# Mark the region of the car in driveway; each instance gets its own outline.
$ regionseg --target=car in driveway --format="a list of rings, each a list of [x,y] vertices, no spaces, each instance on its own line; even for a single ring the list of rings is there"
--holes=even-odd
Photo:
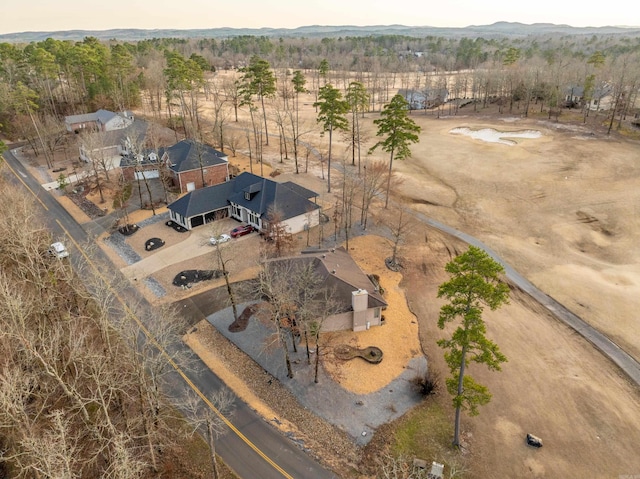
[[[219,236],[210,238],[210,243],[211,245],[215,245],[225,243],[231,240],[231,236],[227,234],[222,234]]]
[[[69,253],[65,246],[62,242],[55,242],[50,245],[48,252],[49,254],[59,259],[65,258],[69,256]]]
[[[230,234],[232,238],[236,238],[250,233],[254,230],[253,226],[249,225],[241,225],[231,230]]]

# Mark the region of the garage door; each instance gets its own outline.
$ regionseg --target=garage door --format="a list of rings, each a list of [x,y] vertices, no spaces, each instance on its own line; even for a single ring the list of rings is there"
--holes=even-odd
[[[135,172],[135,180],[152,179],[159,178],[159,170],[149,170],[145,171]]]

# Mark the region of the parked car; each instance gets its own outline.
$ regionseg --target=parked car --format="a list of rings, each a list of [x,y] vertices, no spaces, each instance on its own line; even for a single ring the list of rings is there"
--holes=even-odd
[[[210,244],[213,245],[224,243],[231,240],[231,236],[227,234],[221,234],[220,236],[216,237],[211,237],[210,240]]]
[[[56,242],[52,244],[51,244],[48,250],[48,253],[52,256],[54,256],[59,259],[65,258],[69,256],[69,253],[64,244],[60,242]]]
[[[230,232],[231,237],[234,238],[245,235],[250,233],[254,230],[253,226],[249,225],[243,225],[235,228]]]

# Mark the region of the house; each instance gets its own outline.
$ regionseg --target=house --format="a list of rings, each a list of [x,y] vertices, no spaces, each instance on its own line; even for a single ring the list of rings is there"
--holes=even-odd
[[[280,225],[286,233],[295,234],[319,224],[319,214],[320,206],[315,203],[316,193],[292,182],[279,183],[247,172],[244,172],[224,183],[192,191],[168,205],[171,219],[189,230],[220,218],[231,217],[251,225],[258,230],[267,229],[269,219],[276,213]]]
[[[109,130],[89,128],[82,131],[79,136],[79,158],[85,162],[99,161],[105,163],[110,163],[114,166],[118,166],[121,155],[125,155],[136,149],[135,145],[141,144],[145,140],[148,125],[145,121],[137,120],[133,120],[128,125],[122,128],[108,129]]]
[[[388,306],[380,293],[379,288],[360,268],[351,257],[343,246],[331,250],[304,252],[299,256],[267,260],[271,263],[284,262],[293,262],[311,266],[315,274],[320,280],[320,289],[332,291],[333,300],[337,305],[337,312],[325,319],[322,325],[322,331],[339,331],[344,330],[361,331],[383,324],[382,311]]]
[[[127,181],[132,181],[146,179],[151,179],[160,178],[160,171],[163,167],[158,154],[152,151],[147,151],[137,154],[128,153],[120,158],[120,167],[123,178]]]
[[[595,87],[591,93],[591,97],[586,105],[589,110],[596,111],[601,111],[610,110],[613,106],[613,89],[611,85],[603,84],[602,85]],[[573,85],[566,88],[564,98],[566,107],[580,107],[584,106],[584,87],[576,85]]]
[[[409,110],[418,110],[432,108],[447,102],[449,93],[446,88],[437,88],[435,89],[416,90],[412,89],[401,89],[397,92],[409,103]]]
[[[65,127],[68,132],[74,132],[78,133],[83,130],[87,130],[100,131],[104,132],[124,129],[132,124],[134,120],[133,114],[128,111],[117,113],[101,109],[93,113],[65,116]]]
[[[191,140],[183,140],[167,148],[160,148],[158,154],[160,161],[167,164],[175,186],[179,187],[181,193],[189,192],[201,188],[222,183],[229,179],[228,156],[221,152],[207,145]]]

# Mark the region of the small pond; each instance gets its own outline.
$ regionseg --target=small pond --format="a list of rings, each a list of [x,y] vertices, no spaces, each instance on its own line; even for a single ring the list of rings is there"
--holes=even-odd
[[[467,127],[461,127],[450,130],[451,134],[463,135],[468,136],[474,139],[478,139],[487,142],[504,144],[511,146],[518,143],[508,138],[520,138],[533,139],[542,137],[541,132],[536,130],[526,130],[514,132],[504,132],[489,128],[474,130]]]

